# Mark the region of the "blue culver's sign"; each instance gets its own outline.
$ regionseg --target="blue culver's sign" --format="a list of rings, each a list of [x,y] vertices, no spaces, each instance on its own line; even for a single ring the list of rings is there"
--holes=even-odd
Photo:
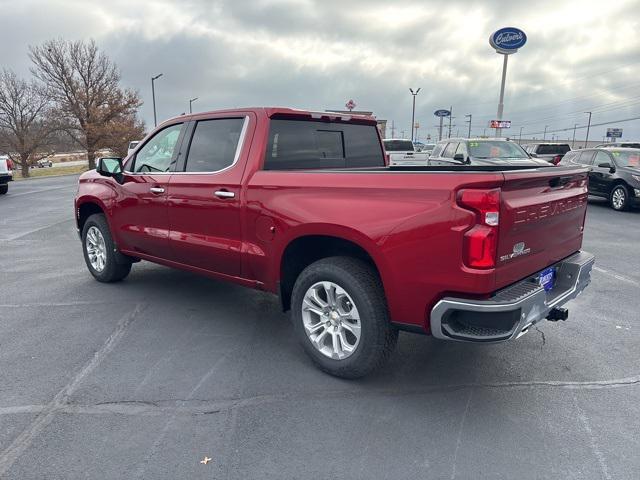
[[[517,52],[518,49],[525,45],[527,38],[526,34],[522,30],[512,27],[507,27],[498,30],[491,35],[489,40],[490,44],[498,53],[509,54]]]

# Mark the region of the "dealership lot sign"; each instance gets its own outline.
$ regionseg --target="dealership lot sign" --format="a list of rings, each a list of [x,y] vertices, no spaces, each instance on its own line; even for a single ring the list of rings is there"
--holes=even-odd
[[[498,53],[505,54],[511,54],[517,52],[517,50],[526,44],[527,38],[526,34],[521,30],[514,27],[506,27],[496,31],[490,36],[489,43]]]

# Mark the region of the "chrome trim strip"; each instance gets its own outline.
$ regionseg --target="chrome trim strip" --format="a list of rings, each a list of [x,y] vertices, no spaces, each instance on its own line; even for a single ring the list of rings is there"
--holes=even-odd
[[[522,336],[533,325],[546,318],[550,310],[563,304],[579,295],[587,286],[590,282],[590,274],[596,258],[588,252],[581,251],[555,264],[557,268],[556,293],[552,290],[548,293],[541,287],[535,288],[528,294],[514,301],[501,302],[491,299],[482,301],[478,301],[447,297],[437,302],[431,312],[430,319],[431,332],[434,337],[443,340],[454,341],[492,343],[504,341]],[[447,312],[451,310],[460,310],[486,313],[512,311],[519,309],[522,311],[520,319],[511,331],[504,334],[483,337],[453,338],[445,334],[442,323]],[[535,275],[517,283],[529,282]],[[513,285],[499,291],[496,295],[513,287]]]

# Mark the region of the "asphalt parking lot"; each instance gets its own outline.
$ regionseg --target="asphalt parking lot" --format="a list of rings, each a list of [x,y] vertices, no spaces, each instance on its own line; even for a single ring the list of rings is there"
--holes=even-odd
[[[380,373],[359,381],[339,380],[317,371],[297,344],[290,325],[275,297],[144,262],[136,265],[124,283],[105,285],[94,281],[85,267],[74,225],[72,203],[77,177],[61,177],[11,183],[9,194],[0,198],[0,479],[48,478],[249,479],[339,478],[580,479],[631,479],[640,477],[640,254],[640,211],[617,213],[595,198],[589,204],[584,248],[598,256],[590,288],[570,305],[568,322],[546,323],[513,343],[489,346],[451,344],[403,333],[391,361]]]

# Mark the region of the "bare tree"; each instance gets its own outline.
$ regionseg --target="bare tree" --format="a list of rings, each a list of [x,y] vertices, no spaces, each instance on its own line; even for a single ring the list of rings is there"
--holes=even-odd
[[[34,65],[32,72],[48,89],[62,116],[69,121],[67,131],[77,143],[86,149],[90,168],[95,168],[95,155],[97,150],[104,148],[113,122],[136,113],[141,101],[137,92],[120,88],[120,73],[115,64],[103,53],[99,51],[94,41],[76,41],[72,42],[59,39],[48,41],[39,46],[30,47],[30,57]]]
[[[29,176],[29,166],[35,164],[38,160],[51,154],[50,148],[54,139],[54,134],[57,128],[55,123],[50,116],[50,101],[45,90],[34,82],[28,82],[17,77],[14,72],[5,69],[0,74],[0,149],[11,157],[14,162],[20,165],[23,177]]]
[[[104,142],[104,147],[107,148],[119,157],[123,158],[127,155],[129,142],[142,139],[145,135],[145,124],[134,115],[127,115],[120,118],[116,119],[111,123]]]

